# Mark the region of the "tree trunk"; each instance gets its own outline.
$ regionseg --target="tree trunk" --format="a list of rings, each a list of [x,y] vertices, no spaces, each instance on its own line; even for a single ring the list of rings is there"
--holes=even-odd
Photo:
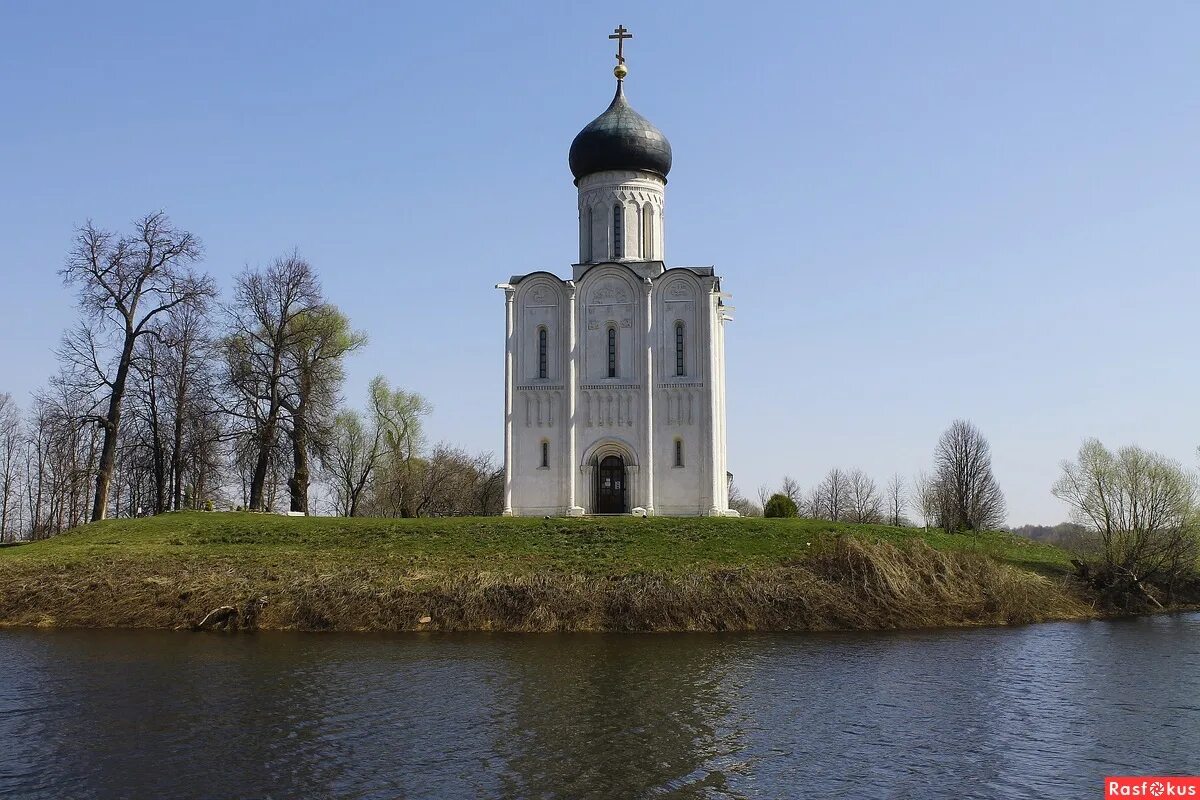
[[[105,433],[95,483],[95,492],[91,518],[93,522],[105,519],[107,515],[107,503],[115,460],[116,442],[116,424],[112,417],[115,410],[115,403],[110,402],[110,414],[109,419],[104,426]]]
[[[115,379],[112,384],[107,414],[103,422],[104,436],[95,484],[96,488],[91,517],[91,522],[100,521],[106,518],[108,501],[114,468],[122,404],[136,337],[131,325],[126,323],[125,338]]]
[[[179,511],[182,507],[182,490],[183,486],[182,473],[182,449],[183,427],[183,415],[177,405],[173,428],[171,463],[171,509]]]
[[[281,326],[273,342],[272,364],[269,380],[269,403],[268,414],[260,433],[259,448],[250,489],[249,511],[265,511],[264,492],[269,466],[271,448],[274,444],[281,404],[280,389],[284,343],[284,332]]]
[[[165,447],[163,439],[161,421],[157,399],[157,364],[154,357],[153,349],[151,349],[151,369],[149,381],[148,401],[153,467],[153,476],[155,488],[154,507],[154,514],[160,514],[167,510],[167,484],[168,480]]]
[[[288,483],[290,494],[290,511],[308,513],[309,470],[308,455],[308,437],[305,402],[303,393],[307,390],[307,386],[301,386],[301,399],[293,413],[293,432],[292,439],[294,472]]]
[[[179,511],[182,505],[183,483],[182,473],[183,465],[183,438],[185,411],[187,404],[187,395],[189,387],[187,377],[191,351],[191,343],[190,336],[185,334],[181,339],[175,394],[175,416],[173,422],[172,452],[171,456],[172,490],[171,507]]]
[[[260,435],[259,448],[250,487],[249,510],[254,511],[265,511],[264,502],[264,491],[269,465],[271,446],[274,438],[275,420],[269,417]]]

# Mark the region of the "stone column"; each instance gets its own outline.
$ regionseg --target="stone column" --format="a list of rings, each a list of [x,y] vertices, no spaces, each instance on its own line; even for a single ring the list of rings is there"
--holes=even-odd
[[[513,403],[514,383],[513,358],[515,323],[514,307],[515,289],[510,286],[500,286],[505,290],[506,313],[505,362],[505,392],[504,465],[505,471],[503,516],[513,516],[512,499],[513,473],[514,468],[513,457]]]
[[[578,475],[576,464],[577,457],[576,408],[578,388],[577,381],[577,369],[578,355],[576,317],[576,285],[569,280],[566,284],[568,300],[567,326],[567,341],[568,345],[566,386],[567,396],[566,428],[567,436],[566,457],[567,461],[564,472],[567,482],[567,515],[572,516],[583,516],[584,510],[577,502],[576,496]]]
[[[654,385],[653,356],[654,348],[653,343],[652,292],[654,283],[647,277],[643,282],[644,294],[645,324],[644,329],[645,365],[644,379],[645,433],[645,446],[643,459],[645,474],[645,493],[643,507],[648,515],[653,514],[654,504],[654,424],[653,403]]]

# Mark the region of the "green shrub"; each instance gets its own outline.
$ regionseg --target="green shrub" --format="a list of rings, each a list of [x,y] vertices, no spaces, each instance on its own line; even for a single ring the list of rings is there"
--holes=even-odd
[[[798,517],[798,508],[795,502],[786,495],[780,493],[776,493],[769,498],[763,510],[763,516],[770,518],[793,518]]]

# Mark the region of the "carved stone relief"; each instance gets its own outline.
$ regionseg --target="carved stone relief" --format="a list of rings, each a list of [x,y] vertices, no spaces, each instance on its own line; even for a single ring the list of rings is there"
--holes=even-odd
[[[600,283],[592,290],[590,305],[603,305],[626,304],[630,302],[628,287],[621,282],[614,280],[608,280]]]
[[[690,299],[692,295],[691,288],[685,281],[677,280],[672,283],[668,288],[667,293],[668,298],[673,299]]]

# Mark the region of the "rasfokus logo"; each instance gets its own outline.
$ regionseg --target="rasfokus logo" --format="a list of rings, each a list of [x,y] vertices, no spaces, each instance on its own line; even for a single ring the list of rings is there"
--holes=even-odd
[[[1200,798],[1200,776],[1109,776],[1104,779],[1106,800],[1110,798]]]

